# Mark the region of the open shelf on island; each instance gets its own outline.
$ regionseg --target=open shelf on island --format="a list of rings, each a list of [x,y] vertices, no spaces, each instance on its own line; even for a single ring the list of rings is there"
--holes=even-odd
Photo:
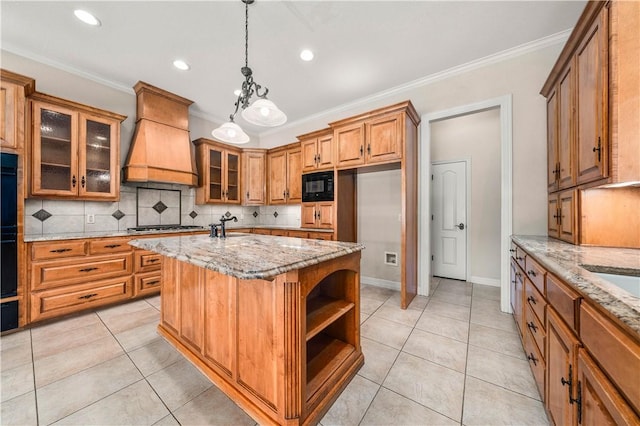
[[[325,328],[354,307],[354,303],[339,299],[333,299],[329,297],[321,296],[317,296],[308,302],[307,309],[307,327],[306,340],[308,341],[318,334]]]
[[[307,343],[307,371],[306,400],[309,401],[325,382],[355,350],[354,346],[333,337],[320,333]]]

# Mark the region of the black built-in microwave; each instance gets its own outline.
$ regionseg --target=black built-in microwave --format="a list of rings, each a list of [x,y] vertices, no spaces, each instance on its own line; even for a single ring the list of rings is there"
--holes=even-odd
[[[323,171],[325,172],[320,172],[305,174],[302,175],[302,201],[305,202],[328,201],[334,201],[334,171]]]

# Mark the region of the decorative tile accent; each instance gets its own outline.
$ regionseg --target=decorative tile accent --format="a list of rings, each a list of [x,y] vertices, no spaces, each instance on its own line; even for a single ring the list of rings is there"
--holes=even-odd
[[[198,213],[194,211],[191,211],[189,214],[189,216],[193,219],[195,219],[198,215]]]
[[[160,214],[165,211],[168,207],[161,201],[158,201],[152,208],[157,212]]]
[[[278,216],[278,214],[276,210],[273,214],[273,215],[276,219]]]
[[[260,214],[256,211],[253,212],[253,217],[256,218],[258,218],[256,217]]]
[[[45,210],[43,209],[38,210],[40,211],[35,212],[32,216],[43,222],[52,216],[52,214]]]
[[[223,215],[228,218],[229,218],[232,214],[228,211]]]
[[[124,217],[126,215],[122,212],[119,209],[112,213],[112,216],[118,220],[118,221]]]

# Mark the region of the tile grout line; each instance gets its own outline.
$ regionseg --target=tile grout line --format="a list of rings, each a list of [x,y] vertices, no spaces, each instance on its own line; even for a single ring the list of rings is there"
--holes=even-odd
[[[37,390],[36,384],[35,361],[34,356],[33,341],[32,330],[30,327],[28,331],[29,335],[29,340],[31,351],[31,363],[33,376],[34,398],[35,405],[36,423],[38,425],[40,424],[39,417],[38,405]]]

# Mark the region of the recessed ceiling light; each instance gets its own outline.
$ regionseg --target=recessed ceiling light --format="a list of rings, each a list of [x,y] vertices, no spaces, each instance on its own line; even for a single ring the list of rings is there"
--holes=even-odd
[[[240,89],[236,89],[234,92],[235,97],[236,96],[239,96],[241,94],[241,90]]]
[[[184,71],[185,70],[189,70],[190,68],[189,63],[188,65],[185,61],[178,59],[177,59],[173,61],[173,64],[176,68]]]
[[[101,24],[100,20],[90,13],[84,10],[79,9],[74,11],[74,15],[80,20],[85,23],[89,25],[96,26],[100,26]]]
[[[314,57],[314,55],[312,51],[308,49],[303,49],[300,54],[300,58],[305,61],[311,61]]]

